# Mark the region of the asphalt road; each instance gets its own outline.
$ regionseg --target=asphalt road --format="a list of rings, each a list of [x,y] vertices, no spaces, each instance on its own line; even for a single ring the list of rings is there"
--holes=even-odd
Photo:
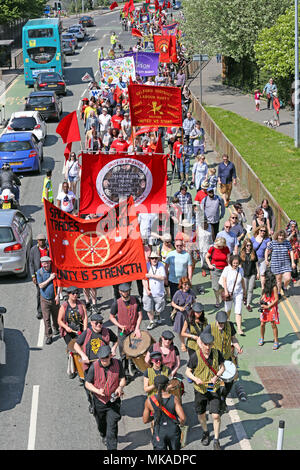
[[[78,379],[70,380],[67,375],[67,359],[65,343],[58,336],[51,346],[44,345],[42,322],[36,319],[36,308],[35,289],[29,277],[25,281],[17,280],[13,276],[0,279],[1,287],[1,304],[7,308],[7,314],[5,318],[5,330],[7,353],[7,364],[0,369],[0,450],[93,450],[102,449],[94,418],[88,412],[88,405],[84,390],[79,385]],[[86,85],[80,79],[86,72],[93,73],[97,79],[97,48],[103,45],[106,51],[109,45],[110,30],[117,31],[124,46],[130,46],[133,42],[129,34],[121,32],[118,12],[95,17],[96,27],[89,28],[90,39],[81,43],[82,47],[74,57],[68,57],[69,64],[65,69],[65,76],[68,86],[68,94],[63,99],[63,108],[65,112],[77,111],[81,96],[85,95]],[[33,219],[32,225],[34,238],[45,229],[41,200],[42,184],[46,168],[53,168],[53,183],[55,195],[63,179],[64,143],[55,133],[57,123],[49,123],[47,140],[44,150],[43,173],[39,176],[25,176],[22,182],[21,195],[22,211]],[[142,377],[138,377],[126,388],[122,406],[123,417],[119,426],[119,450],[151,450],[149,425],[145,426],[141,419],[145,397]],[[190,427],[187,450],[205,449],[201,446],[200,439],[202,434],[193,407],[193,387],[185,382],[186,390],[183,399],[184,407]],[[241,448],[239,442],[243,435],[235,432],[233,411],[222,418],[221,445],[231,450]],[[99,302],[107,321],[113,294],[112,287],[98,289]],[[171,322],[167,318],[170,312],[169,306],[165,313],[165,322],[150,333],[156,340],[167,326],[171,329]],[[183,354],[181,363],[180,374],[184,373],[188,354]],[[145,329],[148,323],[145,314],[141,329]],[[64,20],[65,25],[75,23],[72,19]],[[80,151],[79,144],[74,144],[74,151]],[[14,110],[23,109],[20,105]],[[212,429],[211,420],[208,428]],[[110,326],[108,320],[105,325]]]

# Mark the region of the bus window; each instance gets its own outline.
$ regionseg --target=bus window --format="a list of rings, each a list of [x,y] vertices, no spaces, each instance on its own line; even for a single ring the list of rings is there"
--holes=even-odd
[[[53,29],[51,28],[43,28],[39,29],[28,29],[28,37],[31,38],[48,38],[53,37]]]
[[[54,57],[56,53],[56,48],[54,47],[50,47],[42,46],[44,47],[40,47],[28,48],[27,52],[29,56],[32,61],[38,64],[45,64],[51,62],[51,61]]]

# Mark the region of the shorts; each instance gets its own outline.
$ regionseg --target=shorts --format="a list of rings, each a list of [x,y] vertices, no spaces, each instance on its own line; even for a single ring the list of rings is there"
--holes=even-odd
[[[71,182],[77,181],[77,176],[70,176],[69,174],[68,179],[68,181]]]
[[[234,313],[237,315],[241,315],[242,311],[243,299],[243,292],[237,294],[233,294],[233,300],[231,301],[225,301],[224,309],[226,313],[232,309],[232,304],[234,304]]]
[[[160,297],[156,297],[145,295],[143,297],[143,306],[145,311],[148,312],[154,312],[161,313],[164,311],[165,307],[165,303],[164,296]]]
[[[221,183],[220,186],[220,190],[221,194],[225,194],[229,196],[231,195],[232,187],[232,182],[231,182],[227,184],[225,184]]]
[[[216,392],[206,392],[204,395],[196,390],[194,391],[195,395],[195,410],[197,415],[201,415],[205,413],[207,409],[207,405],[208,406],[208,410],[210,414],[220,414],[220,407],[221,403],[220,390]]]

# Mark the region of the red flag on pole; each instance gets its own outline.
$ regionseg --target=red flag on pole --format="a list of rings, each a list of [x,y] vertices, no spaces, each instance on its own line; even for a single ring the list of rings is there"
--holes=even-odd
[[[157,140],[155,152],[156,154],[160,154],[164,153],[162,143],[161,134],[158,135],[158,140]]]
[[[81,141],[81,139],[76,111],[72,111],[74,112],[70,113],[63,118],[59,123],[56,129],[56,133],[58,133],[62,138],[64,143],[69,143],[74,142]]]
[[[129,12],[132,13],[135,9],[134,3],[133,0],[129,0],[129,5],[128,3],[129,7]]]
[[[133,36],[142,37],[143,37],[143,34],[136,28],[132,28],[131,33]]]
[[[117,7],[118,7],[118,4],[115,0],[110,6],[110,10],[112,10]]]

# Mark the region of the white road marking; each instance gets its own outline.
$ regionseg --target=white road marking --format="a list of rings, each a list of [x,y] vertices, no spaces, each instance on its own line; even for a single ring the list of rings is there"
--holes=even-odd
[[[244,428],[240,419],[237,411],[234,407],[234,401],[231,399],[227,397],[227,403],[230,407],[228,413],[234,428],[236,434],[238,439],[238,441],[242,450],[252,450],[252,448],[249,439],[248,439]]]
[[[38,406],[39,390],[39,385],[33,385],[32,401],[30,419],[28,442],[27,450],[35,450],[36,429],[37,419]]]
[[[86,88],[81,95],[82,98],[87,92],[87,88]]]
[[[45,333],[45,329],[44,322],[42,319],[40,322],[39,334],[38,339],[37,348],[42,348],[43,346],[44,339]]]

